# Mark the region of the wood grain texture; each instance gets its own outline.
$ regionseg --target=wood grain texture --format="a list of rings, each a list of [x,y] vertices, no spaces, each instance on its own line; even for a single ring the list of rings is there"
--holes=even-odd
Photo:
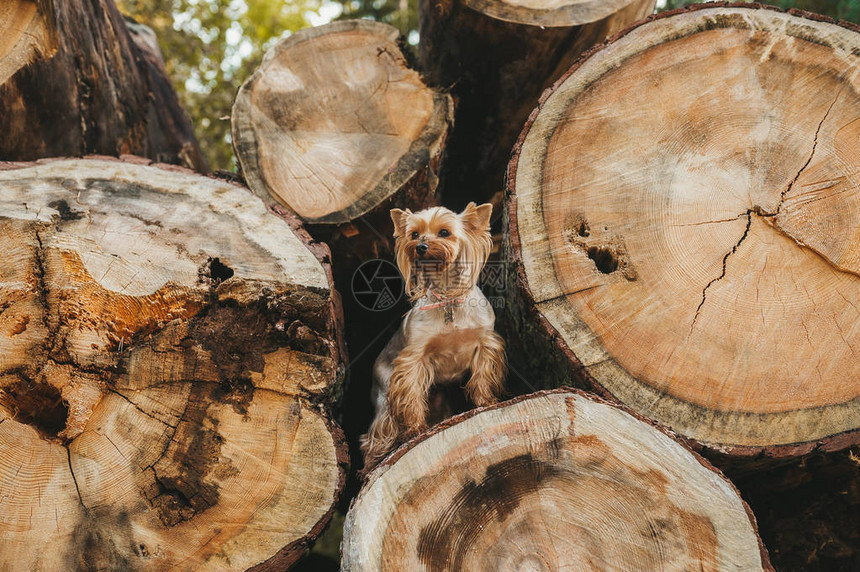
[[[855,261],[860,220],[857,174],[860,156],[852,135],[858,123],[857,69],[860,34],[826,20],[749,5],[708,5],[669,14],[630,29],[584,59],[547,94],[523,133],[511,164],[508,251],[513,258],[512,278],[532,317],[522,316],[556,341],[561,352],[550,377],[562,384],[574,380],[609,393],[644,414],[705,445],[732,454],[797,455],[818,446],[833,449],[857,443],[860,402],[856,348],[860,347],[860,278]]]
[[[55,51],[56,47],[50,36],[44,17],[39,11],[35,2],[28,0],[10,0],[0,5],[0,85],[21,68],[38,57],[46,57]]]
[[[232,115],[233,141],[242,170],[251,190],[263,197],[272,197],[308,223],[342,223],[358,218],[410,184],[420,185],[431,196],[436,186],[436,172],[452,112],[451,97],[425,87],[416,71],[410,70],[397,42],[400,35],[394,27],[369,21],[342,21],[298,32],[271,48],[257,72],[239,89]]]
[[[0,115],[0,132],[16,135],[0,138],[0,160],[13,161],[65,156],[134,154],[203,171],[207,168],[187,118],[180,107],[164,70],[134,42],[113,0],[37,0],[33,2],[14,0],[0,6]]]
[[[244,188],[182,170],[142,165],[140,160],[76,159],[4,166],[0,171],[0,245],[10,256],[0,270],[0,511],[4,515],[0,540],[0,568],[7,570],[205,570],[284,569],[299,558],[328,521],[344,481],[347,458],[342,432],[329,421],[326,410],[339,389],[342,371],[330,277],[302,236]]]
[[[455,123],[442,172],[441,194],[446,205],[459,209],[470,201],[484,202],[504,189],[505,166],[518,135],[544,89],[550,87],[582,53],[637,20],[653,13],[655,0],[580,2],[454,0],[446,1],[420,0],[419,5],[419,61],[429,84],[450,90],[457,100]]]
[[[657,569],[748,570],[771,569],[752,515],[730,482],[701,458],[651,424],[602,399],[572,390],[539,393],[457,416],[401,448],[374,470],[347,515],[342,553],[343,570],[554,570],[583,567],[602,570],[653,570]]]

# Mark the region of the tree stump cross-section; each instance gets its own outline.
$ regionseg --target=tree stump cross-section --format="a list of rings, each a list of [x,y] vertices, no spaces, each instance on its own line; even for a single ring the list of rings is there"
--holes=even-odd
[[[12,570],[209,570],[282,569],[297,559],[326,524],[345,478],[346,453],[342,435],[324,413],[341,371],[329,277],[302,237],[245,188],[190,173],[115,160],[75,159],[11,165],[0,171],[0,247],[5,257],[0,276],[0,568]]]
[[[232,119],[234,147],[249,187],[262,197],[271,197],[294,212],[307,223],[337,224],[351,221],[375,209],[385,200],[399,192],[431,197],[436,187],[436,175],[453,109],[450,96],[424,86],[417,72],[410,69],[398,43],[400,33],[392,26],[364,20],[348,20],[303,30],[278,43],[266,55],[258,71],[241,87],[234,105]]]
[[[518,570],[541,571],[572,569],[617,570],[751,570],[772,569],[757,534],[755,520],[731,483],[694,453],[652,425],[596,397],[569,390],[533,394],[452,418],[397,451],[370,474],[367,483],[354,501],[346,518],[341,568],[353,572],[368,570]]]
[[[628,30],[578,63],[544,98],[522,134],[509,170],[509,251],[515,263],[515,281],[538,326],[556,345],[567,372],[553,383],[580,382],[610,393],[635,410],[709,447],[733,454],[796,455],[816,447],[837,448],[857,442],[860,414],[860,147],[857,142],[860,131],[860,35],[855,29],[810,15],[751,6],[708,4],[667,14]]]

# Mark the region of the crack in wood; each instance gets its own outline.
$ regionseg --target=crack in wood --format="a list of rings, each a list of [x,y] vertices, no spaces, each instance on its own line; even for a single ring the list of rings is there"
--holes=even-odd
[[[568,297],[569,296],[574,295],[592,290],[607,285],[602,283],[594,285],[571,291],[566,291],[556,295],[543,299],[537,300],[536,303],[538,304],[542,304],[551,302]]]
[[[172,425],[148,412],[144,410],[130,399],[130,398],[118,391],[109,387],[106,387],[107,391],[116,395],[120,397],[126,401],[130,404],[141,413],[152,419],[157,421],[171,428],[176,429],[178,425]]]
[[[610,356],[599,360],[589,364],[584,368],[590,372],[590,369],[615,360],[615,358]]]
[[[800,169],[792,180],[782,192],[780,198],[775,214],[779,216],[786,197],[798,180],[801,175],[810,164],[814,156],[817,147],[819,135],[823,125],[841,94],[841,89],[837,93],[819,124],[814,135],[812,149],[808,158],[804,165]]]
[[[780,199],[774,212],[765,211],[761,206],[757,205],[746,211],[747,223],[745,230],[741,238],[723,258],[722,271],[720,275],[709,282],[702,291],[702,299],[697,308],[690,329],[691,336],[706,299],[707,290],[716,282],[725,277],[729,257],[734,254],[748,235],[751,225],[752,215],[755,214],[763,218],[771,218],[772,226],[796,242],[799,246],[809,248],[808,245],[802,243],[785,231],[775,219],[780,215],[786,197],[814,158],[821,130],[830,113],[841,94],[841,89],[833,99],[818,125],[813,138],[812,149],[806,161],[780,195]],[[735,218],[712,222],[727,222],[744,216],[743,212]],[[702,224],[708,224],[709,222],[693,223],[693,225]],[[823,256],[828,262],[827,256]]]
[[[89,508],[84,504],[80,490],[78,482],[76,478],[72,464],[71,457],[71,452],[69,446],[66,447],[67,453],[68,464],[70,471],[70,473],[74,483],[76,489],[80,504],[87,513],[89,513]]]
[[[677,224],[671,226],[675,227],[684,227],[699,226],[711,224],[715,224],[729,222],[733,222],[746,215],[748,213],[742,213],[732,218],[723,219],[707,221],[703,221],[691,223]],[[768,215],[761,215],[764,216],[770,216]]]
[[[42,322],[48,334],[46,342],[47,350],[45,354],[46,358],[50,358],[56,346],[56,338],[59,328],[59,321],[55,329],[51,326],[50,317],[51,313],[48,299],[49,293],[46,276],[46,258],[45,249],[38,225],[34,230],[34,234],[38,244],[35,254],[35,272],[38,292],[37,296],[39,304],[42,308]],[[45,366],[43,365],[37,368],[37,373]]]
[[[123,452],[117,445],[110,437],[108,433],[104,433],[103,435],[111,444],[120,456],[127,462],[129,462],[129,460]]]
[[[165,442],[163,449],[157,458],[149,465],[141,469],[144,471],[148,469],[152,470],[157,480],[157,475],[155,469],[155,465],[166,455],[171,443],[172,443],[178,429],[179,424],[186,419],[186,417],[191,401],[190,395],[188,400],[186,400],[183,412],[180,416],[176,426],[175,427],[165,424],[174,430]]]
[[[704,288],[702,292],[702,299],[697,308],[690,329],[690,335],[692,335],[693,330],[700,314],[701,309],[705,303],[708,289],[716,282],[725,277],[727,269],[727,263],[730,256],[737,252],[738,249],[747,236],[751,227],[752,215],[757,209],[749,209],[746,214],[747,218],[747,223],[743,234],[731,250],[723,257],[721,274],[717,277],[711,280]]]

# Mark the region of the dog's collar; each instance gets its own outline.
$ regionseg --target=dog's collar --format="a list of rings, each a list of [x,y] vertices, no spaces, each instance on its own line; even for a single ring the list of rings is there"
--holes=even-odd
[[[453,320],[453,307],[462,303],[465,299],[465,297],[457,298],[447,298],[429,289],[428,293],[441,301],[434,303],[421,306],[416,310],[423,311],[441,307],[445,308],[445,319],[446,323],[451,323]]]
[[[449,305],[457,305],[462,303],[465,299],[465,297],[455,298],[449,298],[441,295],[432,290],[428,290],[428,294],[436,298],[439,302],[422,306],[418,310],[426,310],[430,309],[444,306]]]
[[[464,301],[464,298],[455,299],[451,298],[440,302],[435,303],[422,306],[416,309],[422,311],[432,309],[445,306],[454,306],[460,304]]]

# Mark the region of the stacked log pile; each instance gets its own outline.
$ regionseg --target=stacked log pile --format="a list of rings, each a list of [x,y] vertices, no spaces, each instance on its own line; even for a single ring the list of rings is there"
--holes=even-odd
[[[206,170],[148,31],[124,24],[111,0],[59,2],[20,0],[0,9],[0,125],[19,136],[1,145],[0,176],[0,245],[7,254],[0,279],[0,568],[14,570],[105,569],[286,570],[298,564],[337,510],[347,511],[341,565],[344,570],[554,569],[586,563],[598,569],[744,569],[849,569],[860,553],[855,508],[860,507],[860,365],[853,348],[860,346],[860,192],[858,151],[860,30],[809,14],[729,2],[696,6],[643,20],[593,47],[654,8],[653,0],[539,2],[422,1],[418,70],[395,29],[369,21],[343,21],[299,32],[277,43],[237,94],[232,117],[233,141],[244,187],[125,153]],[[402,286],[384,268],[392,249],[390,211],[486,200],[500,188],[510,148],[504,223],[505,309],[497,313],[507,342],[512,391],[549,389],[445,420],[391,454],[361,481],[356,440],[370,422],[370,366],[403,315]]]

